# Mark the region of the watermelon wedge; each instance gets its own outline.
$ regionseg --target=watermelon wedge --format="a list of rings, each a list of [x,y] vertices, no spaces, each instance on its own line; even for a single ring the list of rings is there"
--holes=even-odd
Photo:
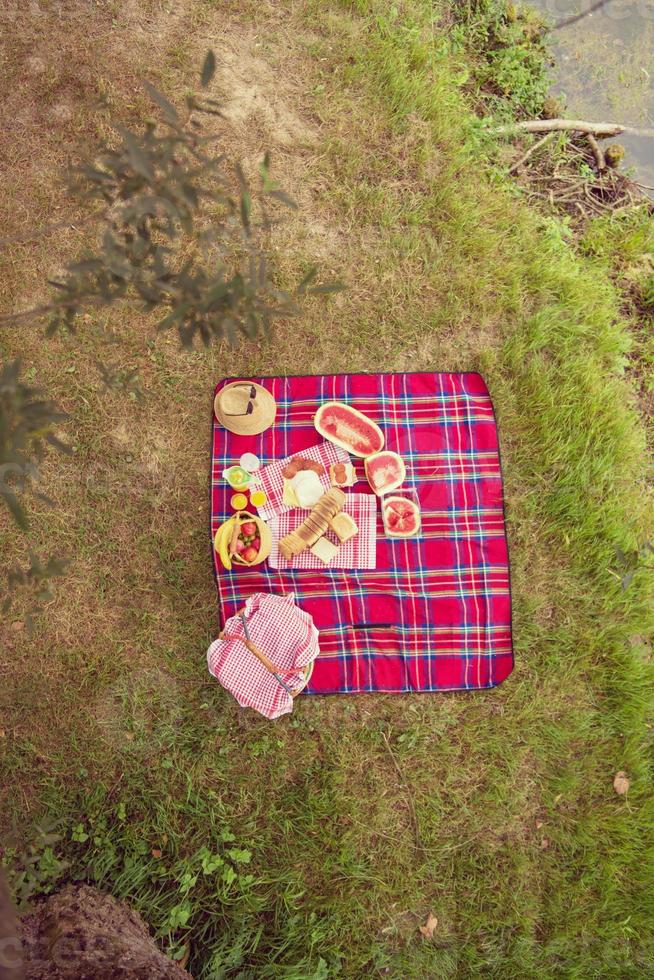
[[[380,451],[384,444],[384,436],[382,431],[375,423],[362,413],[346,403],[332,401],[322,404],[314,416],[314,424],[318,432],[326,439],[334,443],[353,455],[363,458]]]
[[[391,496],[382,500],[382,516],[387,535],[391,537],[409,537],[418,534],[421,524],[420,509],[418,505],[405,497]]]
[[[367,457],[364,464],[367,479],[375,494],[387,493],[396,489],[403,483],[406,476],[406,468],[403,459],[396,453],[389,450],[383,450]]]

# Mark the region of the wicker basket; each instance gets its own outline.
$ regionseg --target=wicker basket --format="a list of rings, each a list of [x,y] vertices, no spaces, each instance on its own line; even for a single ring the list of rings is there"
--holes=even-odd
[[[262,519],[248,511],[240,511],[235,515],[239,519],[246,518],[256,524],[260,542],[260,547],[257,559],[255,561],[248,563],[243,560],[239,553],[235,553],[231,555],[232,563],[244,567],[253,567],[261,563],[269,557],[272,547],[272,534],[268,526]]]
[[[228,634],[227,635],[224,630],[219,633],[219,640],[241,640],[251,653],[274,675],[279,674],[283,674],[285,671],[277,667],[257,646],[244,636],[239,636]],[[313,659],[307,666],[296,671],[297,676],[302,678],[302,682],[298,688],[290,692],[291,697],[294,698],[306,687],[312,675],[315,661]],[[245,607],[234,614],[237,616],[245,616]]]

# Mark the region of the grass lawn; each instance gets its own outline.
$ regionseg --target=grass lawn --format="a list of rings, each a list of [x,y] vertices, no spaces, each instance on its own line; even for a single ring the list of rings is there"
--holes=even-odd
[[[651,529],[645,430],[626,368],[634,339],[603,257],[581,256],[561,224],[527,210],[490,168],[462,87],[469,70],[465,54],[451,47],[442,8],[420,0],[308,0],[97,4],[66,22],[55,10],[18,11],[2,63],[5,83],[3,226],[16,235],[38,223],[74,217],[56,182],[61,164],[108,132],[104,95],[114,115],[135,123],[151,111],[136,81],[145,75],[178,102],[190,88],[209,44],[220,58],[212,95],[225,101],[223,151],[249,168],[270,148],[275,175],[302,207],[274,236],[279,281],[292,282],[316,259],[324,275],[347,280],[347,293],[308,301],[303,319],[280,323],[272,341],[182,353],[173,337],[155,337],[151,319],[129,310],[90,315],[77,338],[46,341],[25,325],[0,335],[2,359],[22,354],[28,377],[45,386],[72,417],[67,429],[75,457],[50,459],[44,471],[55,509],[33,508],[33,541],[38,553],[67,556],[71,566],[31,636],[5,622],[0,665],[0,803],[15,883],[51,888],[68,875],[86,877],[134,904],[172,954],[189,954],[193,976],[266,978],[645,977],[654,957],[654,812],[651,768],[653,727],[650,579],[640,570],[626,592],[612,573],[616,546],[631,550]],[[208,549],[207,469],[212,385],[221,375],[409,369],[482,371],[495,401],[503,450],[514,593],[515,671],[501,688],[483,693],[305,699],[275,725],[241,710],[208,676],[203,652],[216,631],[216,598]],[[73,227],[0,251],[2,308],[15,309],[39,299],[58,261],[78,250],[84,231]],[[146,396],[143,405],[103,389],[95,365],[99,358],[138,368]],[[21,880],[15,869],[38,821],[60,820],[61,840],[35,844],[40,863]],[[18,562],[25,547],[6,522],[0,530],[2,554]],[[631,789],[619,797],[611,786],[617,770],[627,771]],[[431,912],[439,919],[431,940],[417,930]],[[108,346],[99,327],[112,327],[117,342]]]

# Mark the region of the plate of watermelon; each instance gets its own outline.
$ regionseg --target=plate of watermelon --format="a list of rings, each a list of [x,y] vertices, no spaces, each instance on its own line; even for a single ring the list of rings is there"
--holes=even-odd
[[[380,495],[381,513],[386,537],[394,539],[416,537],[421,531],[421,512],[417,492],[411,488],[403,488]]]

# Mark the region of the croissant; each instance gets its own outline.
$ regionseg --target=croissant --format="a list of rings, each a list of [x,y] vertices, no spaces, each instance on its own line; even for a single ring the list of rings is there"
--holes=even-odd
[[[279,551],[283,558],[289,559],[299,554],[307,548],[311,547],[328,529],[329,523],[342,509],[345,499],[345,494],[337,488],[332,488],[321,497],[309,515],[302,524],[279,541]]]

